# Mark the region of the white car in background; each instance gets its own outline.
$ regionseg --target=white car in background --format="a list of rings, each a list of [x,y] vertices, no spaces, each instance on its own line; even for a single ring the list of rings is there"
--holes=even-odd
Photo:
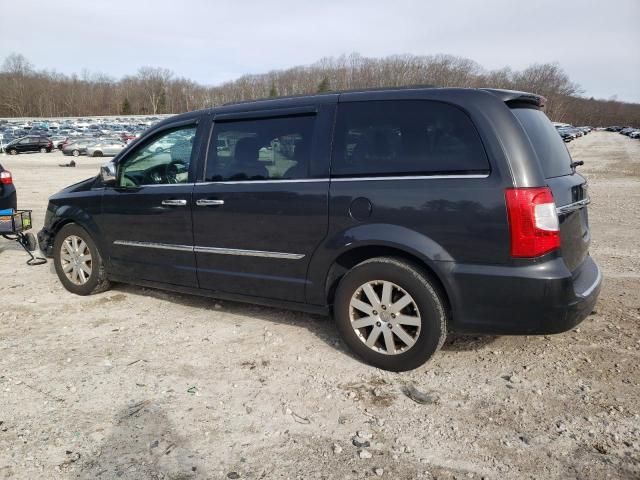
[[[91,157],[114,156],[118,154],[125,146],[123,142],[116,140],[108,140],[93,144],[87,147],[87,155]]]

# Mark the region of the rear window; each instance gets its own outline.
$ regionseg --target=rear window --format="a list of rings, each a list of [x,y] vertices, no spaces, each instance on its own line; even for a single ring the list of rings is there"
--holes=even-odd
[[[545,178],[550,178],[568,175],[572,174],[571,165],[571,158],[566,146],[556,129],[542,111],[529,108],[515,108],[512,111],[526,132],[535,151],[541,165]]]
[[[403,100],[399,101],[378,101],[343,103],[339,104],[332,163],[332,175],[340,177],[359,176],[377,176],[485,173],[489,171],[489,163],[478,133],[468,116],[458,108],[445,103],[422,100]]]

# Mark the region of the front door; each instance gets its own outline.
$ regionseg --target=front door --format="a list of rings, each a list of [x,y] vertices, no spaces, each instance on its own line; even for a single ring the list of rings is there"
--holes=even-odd
[[[324,148],[329,145],[331,109],[303,108],[216,117],[209,142],[204,182],[196,183],[193,199],[194,242],[200,288],[230,293],[300,302],[304,302],[308,263],[313,253],[326,234],[328,213],[328,151]]]
[[[186,286],[197,287],[191,216],[193,187],[191,163],[198,149],[194,147],[197,127],[194,123],[166,128],[141,143],[119,160],[117,168],[117,187],[105,189],[102,202],[101,229],[107,241],[110,269],[114,274],[128,278]]]

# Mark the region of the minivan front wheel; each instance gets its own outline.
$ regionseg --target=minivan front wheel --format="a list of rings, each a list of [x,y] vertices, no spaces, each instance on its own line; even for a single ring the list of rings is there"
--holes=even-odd
[[[394,371],[404,371],[417,368],[429,359],[442,345],[446,336],[446,311],[439,290],[427,276],[407,262],[396,258],[378,257],[363,262],[355,266],[341,279],[335,296],[334,315],[341,336],[350,348],[367,362],[379,368]]]
[[[102,257],[95,243],[89,234],[82,228],[75,224],[68,224],[62,228],[55,238],[53,252],[56,272],[62,284],[68,291],[80,295],[87,295],[101,292],[106,290],[110,287],[110,283],[107,279]]]

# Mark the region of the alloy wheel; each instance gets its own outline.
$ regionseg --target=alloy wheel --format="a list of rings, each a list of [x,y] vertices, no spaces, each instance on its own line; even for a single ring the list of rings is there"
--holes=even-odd
[[[361,285],[352,296],[349,307],[349,315],[351,326],[360,340],[369,348],[381,354],[392,355],[403,353],[413,347],[419,337],[422,323],[418,307],[412,296],[400,286],[392,282],[380,280],[374,280]]]

